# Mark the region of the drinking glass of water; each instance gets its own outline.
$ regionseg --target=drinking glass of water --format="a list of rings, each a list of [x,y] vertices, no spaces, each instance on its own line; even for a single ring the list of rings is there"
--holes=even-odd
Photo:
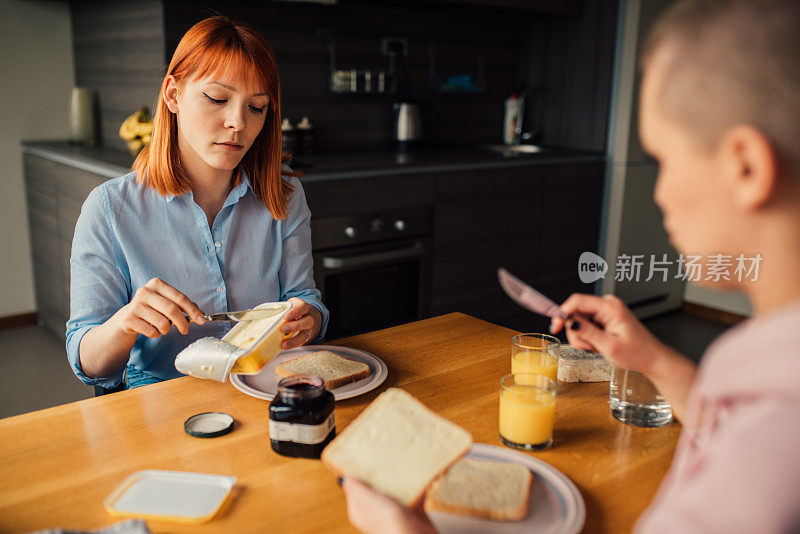
[[[612,369],[612,377],[610,383],[609,403],[612,416],[624,423],[641,427],[662,427],[670,424],[672,420],[672,412],[670,403],[664,398],[650,380],[640,372],[633,371],[614,365]]]

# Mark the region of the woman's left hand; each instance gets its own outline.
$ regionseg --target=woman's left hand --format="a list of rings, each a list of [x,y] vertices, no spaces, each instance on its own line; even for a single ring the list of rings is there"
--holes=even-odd
[[[297,332],[297,334],[282,343],[282,350],[286,350],[298,347],[306,344],[316,338],[321,327],[322,319],[320,311],[314,306],[310,305],[300,298],[292,297],[287,301],[292,303],[292,307],[285,317],[285,322],[281,328],[283,333]]]

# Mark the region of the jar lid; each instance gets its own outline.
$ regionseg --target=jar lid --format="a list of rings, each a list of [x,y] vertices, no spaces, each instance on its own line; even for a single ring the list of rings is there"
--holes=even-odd
[[[184,429],[186,433],[194,437],[208,438],[220,436],[227,434],[233,429],[234,422],[234,418],[227,413],[217,412],[205,412],[193,416],[186,420],[184,424]]]
[[[314,375],[304,375],[295,375],[281,379],[278,383],[278,397],[287,400],[306,400],[315,398],[321,395],[325,390],[324,382],[322,378]]]

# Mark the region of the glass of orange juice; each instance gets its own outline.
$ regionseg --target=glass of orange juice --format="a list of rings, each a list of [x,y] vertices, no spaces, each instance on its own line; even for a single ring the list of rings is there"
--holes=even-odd
[[[508,374],[500,379],[499,428],[501,442],[508,447],[528,451],[542,450],[551,446],[554,421],[556,390],[556,381],[540,374]]]
[[[558,361],[560,349],[560,341],[555,337],[544,334],[531,333],[517,335],[512,338],[512,364],[511,368],[512,374],[538,374],[546,376],[556,382],[558,369]]]

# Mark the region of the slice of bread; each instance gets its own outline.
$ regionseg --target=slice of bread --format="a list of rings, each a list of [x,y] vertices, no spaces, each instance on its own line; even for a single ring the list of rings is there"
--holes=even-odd
[[[472,442],[471,435],[464,429],[431,411],[411,395],[401,389],[391,388],[380,395],[337,437],[322,452],[322,461],[336,473],[358,478],[379,491],[395,498],[406,506],[411,506],[420,500],[429,484],[470,448]]]
[[[528,507],[532,478],[530,470],[521,464],[510,462],[493,462],[462,458],[452,465],[449,470],[432,484],[426,495],[425,509],[429,511],[438,511],[497,520],[516,521],[524,519],[528,514]]]
[[[280,378],[284,378],[296,375],[314,375],[323,379],[326,388],[330,390],[370,376],[370,370],[368,365],[364,363],[347,359],[329,351],[318,351],[278,364],[275,368],[276,375]]]

